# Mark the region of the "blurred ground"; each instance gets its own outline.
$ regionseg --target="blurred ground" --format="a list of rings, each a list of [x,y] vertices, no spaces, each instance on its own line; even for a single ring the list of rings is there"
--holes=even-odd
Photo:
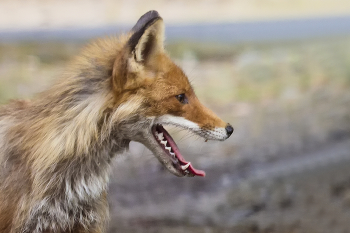
[[[151,171],[147,170],[128,172],[126,168],[116,169],[117,179],[112,181],[111,192],[117,194],[111,200],[111,209],[117,217],[111,224],[111,232],[167,232],[221,232],[250,233],[254,232],[265,233],[309,233],[350,232],[350,226],[348,222],[350,215],[349,197],[350,185],[349,157],[350,141],[348,140],[329,146],[321,148],[311,153],[302,154],[296,157],[281,160],[277,162],[261,163],[254,163],[237,166],[227,162],[218,166],[207,167],[208,176],[204,179],[179,179],[155,170]],[[126,174],[128,179],[122,180],[118,178]]]

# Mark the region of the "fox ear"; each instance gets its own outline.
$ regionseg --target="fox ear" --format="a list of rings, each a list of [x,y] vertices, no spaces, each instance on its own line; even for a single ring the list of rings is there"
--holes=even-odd
[[[140,62],[147,63],[152,56],[160,52],[164,52],[164,26],[163,21],[157,11],[149,11],[140,18],[136,24],[132,29],[133,34],[128,41],[128,45],[130,50],[133,55],[136,62]]]

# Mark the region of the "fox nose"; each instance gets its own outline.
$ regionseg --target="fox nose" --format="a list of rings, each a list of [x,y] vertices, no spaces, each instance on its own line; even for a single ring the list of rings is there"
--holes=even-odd
[[[225,127],[228,137],[232,134],[234,130],[232,126],[229,124],[227,124],[226,129]]]

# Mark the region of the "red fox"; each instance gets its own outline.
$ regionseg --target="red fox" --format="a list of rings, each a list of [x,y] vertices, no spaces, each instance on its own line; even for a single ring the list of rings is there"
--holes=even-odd
[[[195,169],[192,164],[184,159],[176,144],[163,125],[173,125],[190,131],[208,140],[225,140],[232,134],[233,128],[200,103],[183,71],[172,62],[164,50],[164,31],[163,20],[156,11],[150,11],[141,17],[129,33],[118,37],[98,40],[85,48],[80,56],[76,57],[65,73],[52,87],[28,101],[14,101],[0,108],[0,233],[46,233],[85,232],[96,233],[105,232],[108,219],[108,208],[106,192],[112,159],[117,154],[127,150],[130,141],[140,142],[152,151],[155,156],[170,172],[179,177],[204,176],[204,171]]]

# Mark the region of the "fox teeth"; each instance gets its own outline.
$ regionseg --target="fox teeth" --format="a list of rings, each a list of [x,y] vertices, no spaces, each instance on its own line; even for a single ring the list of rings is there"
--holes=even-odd
[[[165,147],[165,149],[169,151],[170,153],[171,151],[171,147]]]
[[[165,147],[167,143],[167,142],[168,141],[161,141],[160,143],[164,145]]]
[[[186,170],[190,165],[192,163],[189,162],[185,165],[183,165],[181,166],[182,170]]]
[[[159,140],[163,140],[164,136],[163,138],[163,133],[158,133],[157,136],[158,134],[158,138]]]
[[[175,153],[171,152],[170,151],[170,155],[175,156]]]

